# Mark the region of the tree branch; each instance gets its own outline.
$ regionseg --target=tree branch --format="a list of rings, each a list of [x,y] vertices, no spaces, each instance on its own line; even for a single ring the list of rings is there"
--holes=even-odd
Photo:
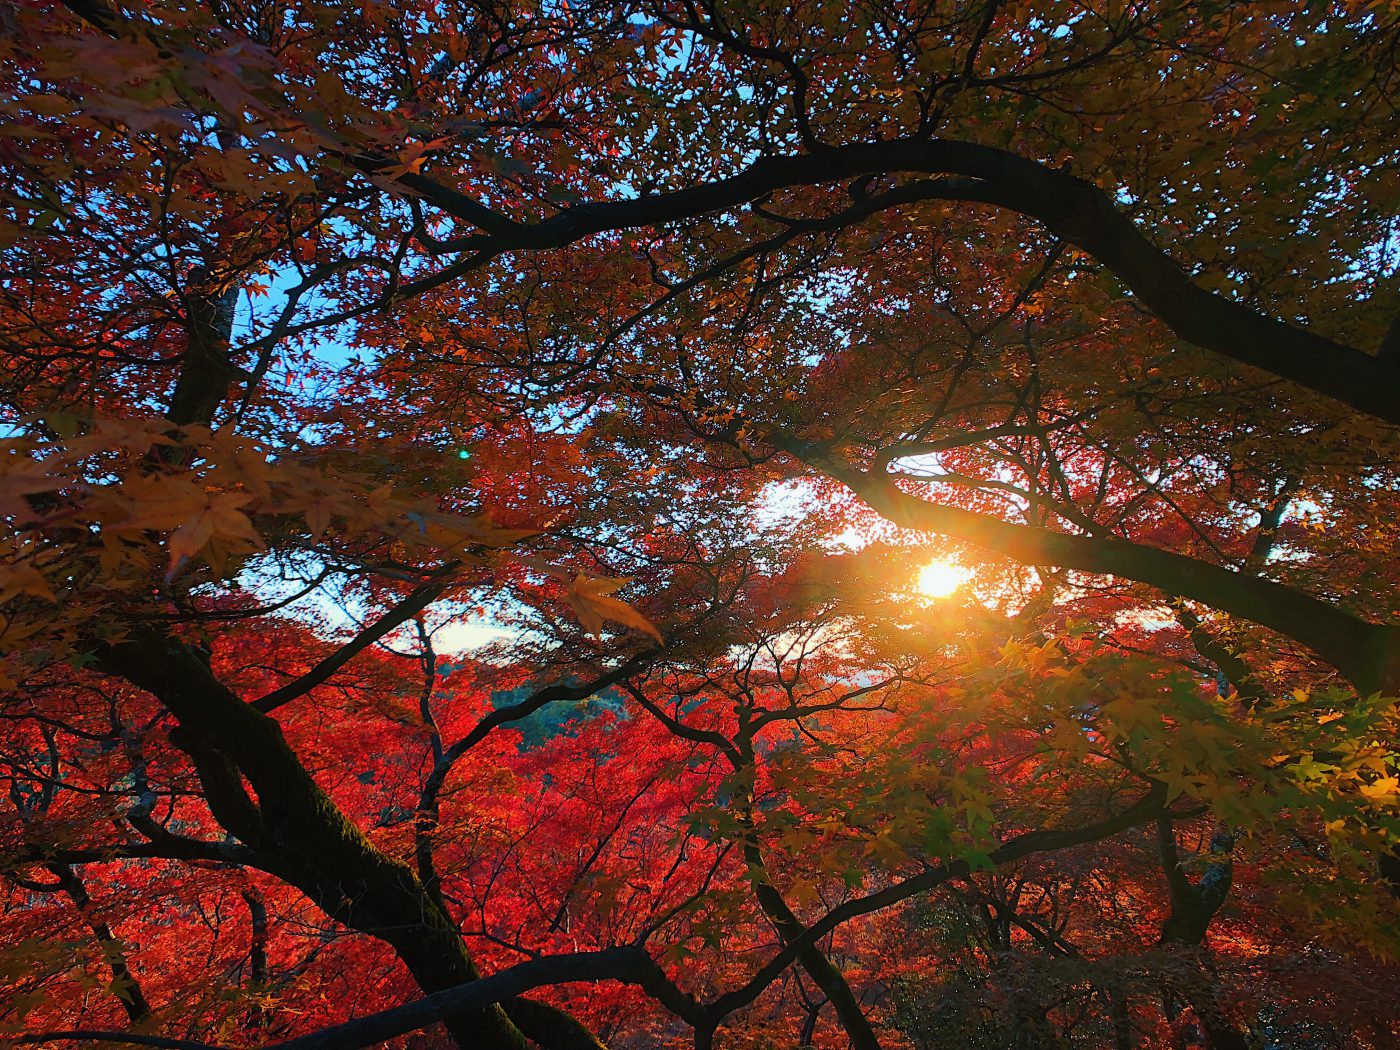
[[[263,1050],[357,1050],[515,998],[531,989],[551,985],[612,980],[639,986],[669,1010],[692,1023],[702,1020],[702,1012],[697,1002],[677,988],[644,950],[634,947],[616,947],[600,951],[569,954],[531,960],[482,979],[434,993],[421,1000],[270,1046]]]
[[[1083,250],[1114,272],[1139,300],[1182,339],[1226,357],[1292,381],[1387,422],[1400,424],[1400,369],[1393,360],[1371,355],[1269,316],[1196,285],[1183,267],[1151,242],[1103,189],[1071,174],[997,148],[948,139],[907,138],[880,142],[858,142],[809,154],[769,155],[734,175],[692,187],[625,200],[591,202],[568,208],[536,224],[521,223],[488,209],[478,201],[419,174],[401,175],[396,182],[436,207],[485,231],[501,250],[558,248],[601,232],[662,225],[742,206],[782,188],[831,184],[863,176],[906,172],[955,177],[937,180],[935,197],[1009,209],[1039,221],[1057,236]]]
[[[418,614],[439,597],[449,584],[448,580],[418,586],[372,626],[361,631],[355,638],[327,657],[305,674],[285,685],[253,701],[250,706],[265,714],[305,694],[313,688],[326,682],[342,667],[357,655]]]
[[[1278,583],[1154,547],[1116,538],[1078,535],[1007,522],[995,516],[932,503],[904,491],[888,476],[862,471],[820,449],[782,433],[770,432],[769,440],[799,460],[844,483],[878,513],[903,528],[934,532],[984,547],[1028,566],[1052,565],[1141,582],[1173,595],[1182,595],[1269,628],[1303,644],[1337,669],[1364,694],[1395,686],[1400,667],[1400,628],[1367,622],[1330,603]]]
[[[886,908],[915,894],[931,890],[954,878],[968,875],[973,870],[967,861],[958,860],[897,882],[877,892],[851,900],[831,910],[791,941],[744,986],[722,996],[704,1007],[712,1019],[720,1018],[753,1002],[797,957],[798,952],[853,918]],[[992,865],[1007,864],[1038,853],[1058,850],[1097,841],[1152,820],[1165,809],[1169,801],[1164,784],[1156,783],[1143,797],[1122,812],[1094,823],[1071,829],[1035,831],[1016,836],[988,855]]]

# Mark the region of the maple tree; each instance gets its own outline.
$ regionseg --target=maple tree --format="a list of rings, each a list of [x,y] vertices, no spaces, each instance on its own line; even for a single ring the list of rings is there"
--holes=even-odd
[[[8,1045],[616,1047],[1386,1047],[1400,1035],[1400,1015],[1376,990],[1395,979],[1400,885],[1400,477],[1399,12],[1391,3],[748,2],[366,3],[18,0],[4,7],[0,220],[0,516],[0,779],[5,785],[0,1036]]]

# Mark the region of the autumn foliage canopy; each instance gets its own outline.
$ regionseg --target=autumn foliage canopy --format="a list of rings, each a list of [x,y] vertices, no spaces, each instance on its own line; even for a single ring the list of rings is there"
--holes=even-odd
[[[1391,0],[538,0],[184,0],[5,0],[0,28],[0,1046],[603,1048],[1335,1050],[1400,1046],[1400,969],[1400,8]]]

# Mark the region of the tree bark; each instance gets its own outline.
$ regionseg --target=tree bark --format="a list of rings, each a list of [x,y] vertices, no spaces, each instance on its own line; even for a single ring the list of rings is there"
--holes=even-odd
[[[1198,286],[1180,264],[1150,241],[1107,192],[1085,179],[1002,149],[951,139],[913,137],[875,142],[855,142],[810,153],[764,156],[733,176],[674,191],[643,195],[635,199],[580,204],[535,224],[518,221],[420,173],[400,173],[395,181],[425,202],[483,231],[470,241],[474,251],[489,253],[559,248],[601,232],[662,225],[731,210],[785,188],[835,184],[871,175],[913,173],[937,176],[921,186],[920,199],[940,199],[988,205],[1032,217],[1109,268],[1145,306],[1182,339],[1234,361],[1269,372],[1386,422],[1400,425],[1400,365],[1391,349],[1397,341],[1388,334],[1383,355],[1373,355],[1272,317]],[[389,161],[365,157],[349,159],[370,175],[390,165]]]
[[[378,850],[319,787],[290,747],[276,721],[242,701],[213,676],[206,663],[187,646],[173,638],[137,628],[121,643],[100,649],[98,667],[152,693],[179,720],[178,744],[191,756],[217,820],[252,849],[256,865],[301,890],[335,921],[388,942],[424,991],[431,993],[479,979],[478,973],[455,926],[411,869]],[[447,1023],[459,1045],[487,1050],[525,1050],[526,1038],[497,1003]]]
[[[137,979],[131,970],[122,943],[114,934],[109,924],[95,913],[93,903],[82,878],[68,864],[52,863],[45,866],[58,882],[58,887],[72,902],[92,931],[99,945],[112,976],[112,994],[117,998],[132,1024],[140,1024],[151,1014],[151,1008]]]
[[[1301,643],[1343,674],[1361,693],[1400,691],[1400,627],[1367,622],[1330,603],[1281,584],[1161,549],[1117,538],[1065,533],[1034,526],[1018,525],[990,515],[933,503],[903,491],[890,476],[862,471],[788,435],[772,431],[768,439],[799,460],[845,484],[879,514],[900,527],[947,535],[987,549],[1029,566],[1048,565],[1113,576],[1148,584],[1170,595],[1180,595],[1259,624]]]

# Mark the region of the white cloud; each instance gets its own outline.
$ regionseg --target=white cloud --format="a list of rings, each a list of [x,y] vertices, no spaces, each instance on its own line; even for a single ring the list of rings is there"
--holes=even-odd
[[[434,649],[441,654],[454,655],[482,648],[494,642],[511,639],[516,633],[490,621],[471,621],[464,619],[455,619],[445,623],[434,631],[433,638]]]

